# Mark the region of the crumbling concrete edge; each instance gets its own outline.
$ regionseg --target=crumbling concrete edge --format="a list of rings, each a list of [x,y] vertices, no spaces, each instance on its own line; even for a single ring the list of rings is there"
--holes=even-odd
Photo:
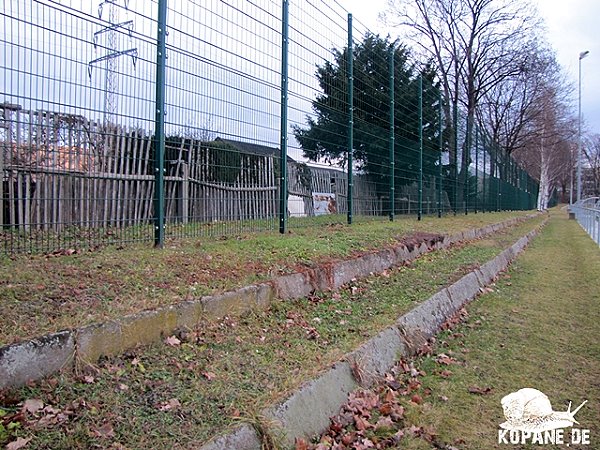
[[[456,244],[481,238],[497,232],[521,222],[537,217],[539,213],[510,219],[503,222],[488,225],[480,228],[468,230],[438,239],[433,238],[411,247],[401,244],[374,252],[370,252],[356,258],[334,262],[314,269],[306,269],[305,271],[274,277],[271,282],[275,291],[275,296],[283,300],[303,298],[319,291],[335,290],[348,283],[412,261],[427,252],[446,248]]]
[[[92,364],[99,360],[101,356],[115,356],[121,354],[129,349],[159,341],[177,330],[193,329],[201,320],[232,315],[240,315],[251,310],[267,309],[273,300],[274,290],[270,284],[259,284],[244,287],[230,292],[207,296],[195,300],[128,315],[120,319],[87,326],[74,330],[67,330],[11,345],[0,347],[0,389],[8,387],[17,387],[50,375],[64,368]]]
[[[276,433],[287,447],[293,448],[296,437],[309,439],[327,428],[331,417],[337,414],[351,392],[360,386],[367,386],[391,369],[399,357],[410,356],[439,331],[443,323],[459,311],[464,305],[477,297],[525,248],[547,222],[547,220],[538,227],[530,232],[489,262],[469,273],[450,286],[439,291],[427,300],[399,318],[393,326],[386,328],[318,377],[302,385],[295,393],[279,404],[267,409],[262,413],[274,424]],[[242,424],[227,435],[218,437],[202,446],[199,450],[261,450],[261,444],[257,434],[252,432],[247,424]]]
[[[340,261],[299,273],[275,277],[268,283],[248,286],[229,292],[207,296],[198,299],[128,315],[120,319],[92,325],[72,330],[66,330],[0,348],[0,388],[21,386],[30,381],[34,381],[50,375],[64,368],[82,364],[93,364],[102,356],[116,356],[129,349],[159,341],[178,329],[193,328],[202,320],[242,314],[251,310],[265,310],[276,298],[285,300],[305,297],[315,292],[338,289],[347,283],[414,260],[426,252],[449,247],[457,243],[481,238],[537,216],[539,214],[530,214],[480,228],[468,230],[436,240],[424,242],[411,248],[401,245],[366,254],[355,259]]]

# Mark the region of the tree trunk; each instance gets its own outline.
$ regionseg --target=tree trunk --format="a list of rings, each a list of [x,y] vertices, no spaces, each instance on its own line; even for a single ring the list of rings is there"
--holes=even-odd
[[[540,181],[538,199],[538,211],[545,211],[547,208],[550,188],[549,183],[549,158],[547,158],[544,140],[545,126],[545,122],[542,128],[542,136],[540,140]]]

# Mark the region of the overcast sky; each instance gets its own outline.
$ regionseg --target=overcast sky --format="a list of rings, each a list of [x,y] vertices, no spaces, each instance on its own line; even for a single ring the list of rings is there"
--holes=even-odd
[[[276,0],[265,1],[261,9],[252,2],[212,0],[197,2],[170,0],[167,75],[167,132],[205,128],[220,136],[263,143],[273,146],[279,145],[279,58],[280,2]],[[42,109],[83,115],[93,120],[101,120],[100,113],[104,110],[105,63],[93,65],[92,77],[88,76],[89,62],[106,54],[106,35],[100,36],[97,49],[91,39],[105,24],[96,17],[98,1],[60,0],[61,8],[54,0],[31,2],[30,9],[22,8],[23,0],[3,0],[2,12],[21,20],[5,20],[5,27],[0,29],[0,39],[4,42],[0,58],[0,100],[20,104],[26,109]],[[386,9],[386,0],[323,0],[315,3],[297,1],[291,11],[291,19],[289,124],[303,126],[311,109],[311,101],[321,92],[314,74],[316,65],[332,59],[331,48],[343,48],[347,38],[345,9],[354,14],[356,38],[367,28],[385,35],[388,31],[378,20],[378,15]],[[549,40],[557,52],[558,58],[576,89],[579,51],[590,50],[590,55],[583,61],[583,114],[589,130],[600,134],[600,46],[592,34],[600,13],[600,0],[536,0],[547,24]],[[131,19],[135,24],[134,38],[124,35],[118,49],[137,48],[137,62],[134,67],[130,58],[119,58],[115,69],[118,74],[118,101],[115,109],[121,123],[152,129],[154,123],[153,84],[155,54],[153,21],[156,8],[146,9],[147,0],[131,0],[128,11],[120,10],[119,22]],[[290,134],[290,153],[297,157],[301,151]],[[573,90],[573,112],[577,106],[577,89]],[[84,15],[74,14],[69,8],[83,9]]]
[[[578,79],[578,59],[580,51],[589,50],[590,54],[582,62],[582,112],[584,120],[584,126],[591,132],[600,134],[600,41],[599,36],[600,0],[535,0],[547,26],[548,40],[555,50],[559,61],[575,87],[574,92],[573,104],[576,112],[578,97],[577,85]],[[353,14],[354,18],[367,26],[373,31],[379,31],[383,34],[388,32],[377,19],[378,14],[386,9],[386,0],[338,0],[340,4]]]

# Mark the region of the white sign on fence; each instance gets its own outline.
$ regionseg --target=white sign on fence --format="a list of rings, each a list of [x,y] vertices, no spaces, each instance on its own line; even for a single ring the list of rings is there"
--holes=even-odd
[[[328,214],[333,214],[337,213],[337,209],[336,198],[334,193],[319,193],[313,192],[313,204],[315,217],[316,216]]]

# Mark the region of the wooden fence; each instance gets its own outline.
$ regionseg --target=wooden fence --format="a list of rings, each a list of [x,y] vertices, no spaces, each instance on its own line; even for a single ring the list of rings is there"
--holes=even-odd
[[[14,105],[2,104],[0,108],[2,123],[0,130],[0,171],[2,178],[0,189],[0,226],[16,228],[22,231],[37,230],[60,231],[68,227],[96,228],[125,227],[152,223],[154,215],[154,147],[151,136],[142,130],[103,126],[78,116],[37,111],[25,111]],[[211,148],[211,144],[188,138],[181,138],[167,144],[165,166],[165,210],[167,223],[238,221],[271,218],[278,214],[278,157],[271,155],[244,154],[230,149]],[[313,215],[313,192],[335,193],[337,213],[345,213],[347,209],[347,175],[340,170],[312,167],[288,161],[289,194],[301,197],[305,215]],[[362,214],[381,214],[382,206],[374,185],[364,176],[356,174],[354,191],[356,210]]]

